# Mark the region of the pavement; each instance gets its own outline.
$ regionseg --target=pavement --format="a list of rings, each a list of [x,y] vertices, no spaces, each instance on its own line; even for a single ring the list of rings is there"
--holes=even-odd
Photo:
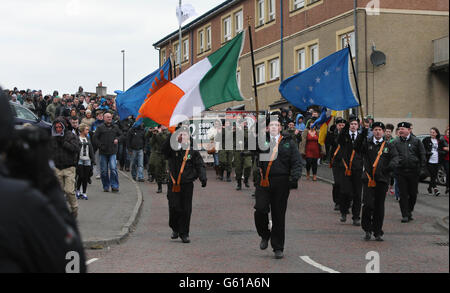
[[[125,240],[134,229],[137,223],[139,214],[143,203],[143,198],[142,193],[137,183],[125,172],[119,171],[119,193],[103,192],[101,180],[92,176],[92,184],[88,185],[87,192],[88,200],[78,200],[79,206],[78,224],[85,248],[92,249],[101,249],[112,244],[119,244]]]

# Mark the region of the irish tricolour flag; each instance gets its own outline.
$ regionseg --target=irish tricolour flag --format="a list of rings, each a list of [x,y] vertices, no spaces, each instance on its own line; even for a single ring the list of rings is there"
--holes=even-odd
[[[167,83],[153,94],[144,102],[139,111],[141,117],[147,117],[158,123],[168,127],[172,127],[198,114],[197,111],[201,112],[215,105],[237,100],[242,101],[243,99],[237,83],[236,74],[238,61],[244,42],[244,32],[241,32],[224,46],[206,58],[195,64],[183,73],[173,80]]]

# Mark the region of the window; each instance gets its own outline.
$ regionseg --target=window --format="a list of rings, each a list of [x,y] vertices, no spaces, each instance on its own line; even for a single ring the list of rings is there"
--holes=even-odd
[[[258,26],[260,26],[264,25],[265,21],[265,0],[258,0],[257,9],[257,20]]]
[[[206,50],[212,49],[211,48],[211,26],[210,26],[206,28]]]
[[[264,63],[262,64],[256,65],[256,83],[257,85],[265,83],[265,65]]]
[[[275,0],[270,0],[268,1],[269,6],[268,9],[269,7],[268,16],[268,20],[271,21],[275,19],[276,8],[275,7]]]
[[[355,35],[354,31],[341,35],[340,38],[340,49],[346,48],[348,44],[349,42],[350,44],[351,52],[353,57],[355,57]],[[348,43],[347,39],[347,35],[348,35],[349,41]]]
[[[166,56],[166,50],[164,49],[162,50],[161,51],[161,57],[162,63],[165,63],[167,59]]]
[[[310,46],[310,64],[312,65],[318,62],[319,60],[319,48],[318,44],[317,44]]]
[[[243,29],[243,14],[242,10],[239,11],[234,14],[235,28],[235,30],[236,34],[242,31]]]
[[[232,18],[228,17],[224,19],[223,20],[223,41],[225,42],[231,39],[231,19]]]
[[[270,61],[269,62],[269,78],[270,80],[274,80],[279,78],[279,58],[277,58]]]
[[[295,47],[293,52],[294,54],[294,64],[293,69],[294,73],[302,71],[306,69],[319,61],[319,39],[315,39],[308,42]]]
[[[174,46],[175,57],[176,59],[176,63],[179,64],[178,58],[179,56],[179,45],[177,42]]]
[[[183,41],[183,51],[182,49],[183,56],[182,61],[184,62],[189,60],[189,39]]]
[[[199,50],[198,51],[199,53],[203,53],[204,49],[205,51],[204,42],[205,44],[204,39],[204,31],[202,30],[200,30],[198,34],[198,46]]]
[[[306,69],[306,58],[305,49],[299,49],[301,50],[297,50],[298,66],[297,70],[300,72]]]
[[[303,0],[293,0],[293,8],[294,10],[302,8],[305,6],[305,1]]]

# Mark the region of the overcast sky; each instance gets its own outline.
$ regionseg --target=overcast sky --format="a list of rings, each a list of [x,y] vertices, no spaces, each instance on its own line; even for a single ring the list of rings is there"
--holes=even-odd
[[[100,81],[106,86],[109,94],[113,94],[114,90],[122,90],[122,54],[120,50],[125,49],[125,88],[127,89],[143,77],[158,68],[158,51],[151,45],[179,28],[176,14],[177,0],[20,0],[1,0],[0,35],[0,87],[11,89],[15,87],[22,89],[41,89],[45,95],[57,90],[61,93],[75,93],[80,85],[86,91],[95,92],[95,88]],[[183,0],[183,4],[191,4],[199,16],[223,2],[225,0]],[[196,18],[192,17],[183,24],[186,24]]]

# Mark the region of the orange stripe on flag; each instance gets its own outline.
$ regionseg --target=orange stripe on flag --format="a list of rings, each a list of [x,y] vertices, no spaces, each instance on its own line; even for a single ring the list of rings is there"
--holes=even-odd
[[[143,117],[147,117],[160,124],[164,125],[168,127],[170,122],[170,119],[175,108],[179,101],[185,94],[180,88],[173,84],[174,83],[169,82],[156,92],[147,99],[141,107],[139,111],[140,114],[137,119]]]

